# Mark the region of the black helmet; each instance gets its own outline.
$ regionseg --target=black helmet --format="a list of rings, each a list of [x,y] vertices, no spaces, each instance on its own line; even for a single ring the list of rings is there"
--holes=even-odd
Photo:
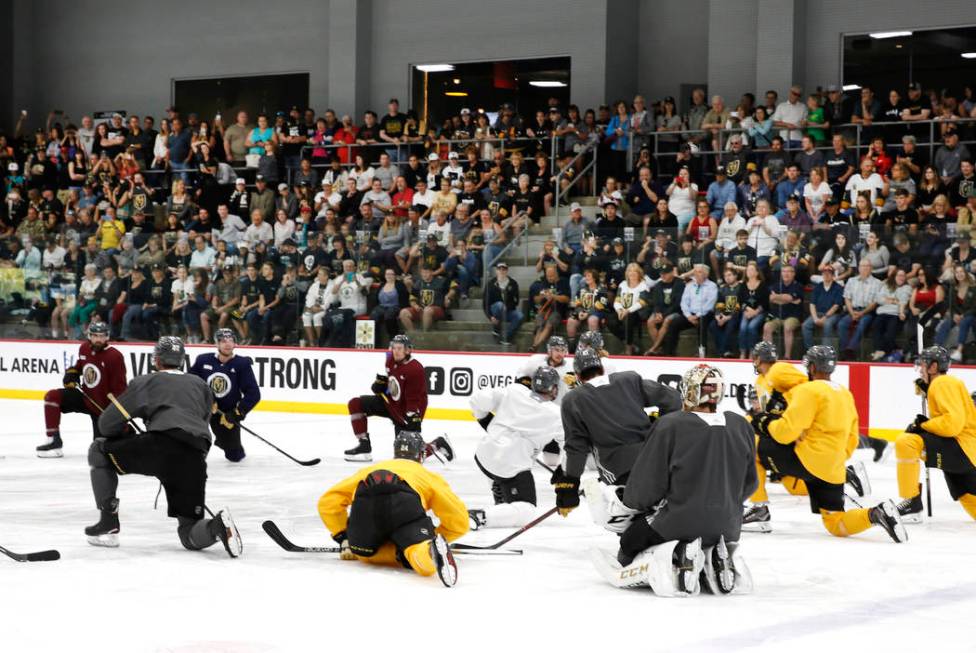
[[[554,368],[547,366],[540,366],[535,372],[532,379],[531,388],[533,392],[543,395],[548,395],[555,397],[558,392],[560,380],[559,374]]]
[[[803,359],[803,363],[807,369],[809,376],[811,365],[819,373],[826,374],[830,374],[834,371],[837,360],[837,356],[834,348],[828,345],[814,345],[808,349]]]
[[[565,338],[557,335],[553,335],[548,339],[547,344],[547,351],[550,351],[555,348],[559,348],[568,349],[568,344]]]
[[[169,369],[179,369],[183,364],[185,357],[185,349],[183,341],[179,337],[173,336],[161,336],[154,347],[154,355],[158,362],[157,366],[161,367],[164,366]]]
[[[578,350],[575,356],[573,364],[575,373],[578,377],[582,376],[584,372],[594,369],[600,369],[602,372],[603,366],[602,361],[597,351],[590,348]]]
[[[401,459],[408,459],[422,464],[425,457],[426,445],[420,433],[415,431],[408,431],[404,430],[396,434],[394,441],[394,458]]]
[[[938,364],[938,370],[941,374],[947,372],[950,366],[950,360],[949,353],[945,347],[937,345],[933,345],[922,350],[917,357],[917,364],[925,368],[934,362]]]
[[[392,348],[393,345],[398,343],[402,345],[406,349],[408,354],[413,348],[411,339],[406,334],[400,334],[393,337],[390,341],[390,347]]]
[[[586,347],[594,349],[599,352],[600,350],[604,349],[604,340],[602,334],[598,331],[589,330],[583,333],[580,337],[578,344],[579,347]]]
[[[91,323],[88,328],[88,335],[109,335],[109,325],[105,322],[101,321],[97,321]]]
[[[752,349],[752,359],[756,373],[759,374],[758,363],[772,363],[778,360],[777,352],[774,344],[767,341],[758,341]]]
[[[971,392],[971,399],[975,405],[976,403],[976,392],[975,390],[972,394]]]
[[[214,342],[216,343],[224,339],[229,339],[236,343],[237,341],[236,333],[233,329],[229,328],[220,328],[215,331],[214,336]]]

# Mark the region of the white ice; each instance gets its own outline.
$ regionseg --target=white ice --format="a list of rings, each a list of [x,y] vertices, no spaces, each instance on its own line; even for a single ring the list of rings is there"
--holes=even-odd
[[[122,528],[120,549],[95,548],[86,543],[82,529],[96,519],[85,460],[91,430],[86,416],[64,416],[65,458],[39,460],[33,452],[43,433],[41,402],[3,400],[0,409],[0,545],[19,552],[56,548],[63,554],[58,562],[18,563],[0,555],[0,652],[295,652],[337,650],[448,651],[595,651],[618,650],[658,651],[761,650],[843,650],[916,651],[935,646],[974,651],[970,619],[976,609],[976,524],[950,499],[939,473],[933,473],[934,520],[910,529],[910,542],[895,545],[878,528],[844,540],[828,535],[804,498],[787,496],[779,485],[770,485],[773,534],[744,534],[742,547],[753,571],[756,590],[751,596],[662,599],[645,590],[617,590],[606,584],[591,567],[585,551],[594,545],[613,550],[616,538],[591,524],[585,504],[566,519],[555,516],[512,542],[526,553],[524,557],[459,557],[459,582],[452,590],[408,572],[342,561],[329,554],[294,554],[278,548],[259,528],[263,519],[274,519],[294,542],[306,545],[332,544],[316,513],[316,500],[330,485],[357,467],[341,460],[341,451],[353,444],[347,417],[253,413],[246,424],[300,457],[323,457],[321,465],[303,469],[246,434],[247,461],[232,466],[214,449],[209,458],[208,505],[230,507],[244,538],[244,557],[232,561],[218,545],[201,553],[182,550],[163,498],[154,512],[155,481],[144,477],[122,477],[119,490]],[[424,422],[427,438],[449,431],[460,459],[441,471],[470,508],[488,504],[490,487],[471,459],[481,429],[474,422]],[[876,501],[896,495],[893,455],[885,465],[868,464]],[[377,421],[371,428],[376,459],[390,454],[390,427]],[[536,474],[541,512],[554,503],[546,471]],[[466,535],[464,542],[491,543],[511,531],[489,530]]]

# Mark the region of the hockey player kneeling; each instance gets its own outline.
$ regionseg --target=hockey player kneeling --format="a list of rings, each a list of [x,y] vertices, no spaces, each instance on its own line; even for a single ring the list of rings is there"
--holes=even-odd
[[[534,459],[551,442],[561,445],[563,438],[559,407],[555,401],[562,383],[558,371],[550,366],[540,366],[533,372],[530,388],[518,383],[480,392],[471,398],[470,404],[475,417],[479,420],[494,412],[494,418],[487,427],[487,433],[476,450],[475,461],[480,470],[491,479],[495,505],[486,509],[469,510],[472,528],[521,526],[532,518],[536,504],[535,482],[531,471]]]
[[[737,548],[742,522],[741,503],[756,487],[754,436],[749,423],[737,413],[716,411],[725,389],[721,370],[702,363],[684,374],[680,387],[684,411],[661,416],[634,464],[616,511],[618,516],[629,512],[628,524],[623,531],[616,560],[607,552],[592,550],[593,563],[612,584],[619,587],[650,586],[656,594],[664,596],[690,596],[698,594],[702,578],[706,588],[716,594],[745,593],[752,589],[751,575]]]
[[[836,364],[836,354],[832,347],[817,344],[809,349],[803,359],[810,381],[792,389],[788,407],[780,416],[762,412],[754,417],[752,425],[759,436],[758,457],[764,467],[778,474],[794,476],[806,482],[812,511],[821,515],[825,527],[833,536],[844,537],[867,530],[873,525],[881,526],[895,542],[906,542],[907,535],[895,505],[892,501],[886,501],[872,508],[844,509],[845,464],[858,443],[858,417],[852,394],[848,389],[830,380]],[[763,474],[759,476],[759,484],[766,482]]]
[[[448,544],[468,532],[468,514],[465,506],[442,477],[424,468],[422,464],[427,448],[420,433],[402,430],[396,434],[394,442],[394,459],[368,466],[330,488],[318,501],[318,510],[322,520],[341,549],[340,557],[344,560],[359,560],[377,565],[403,566],[423,576],[438,575],[447,587],[453,586],[457,579],[457,567]],[[433,512],[441,523],[435,528],[427,510]]]
[[[238,557],[242,551],[242,542],[229,511],[224,509],[211,519],[204,519],[206,479],[206,456],[211,444],[209,425],[213,396],[208,384],[197,376],[185,374],[180,370],[186,356],[182,339],[164,335],[155,345],[154,362],[157,372],[135,378],[118,401],[130,416],[142,418],[146,427],[146,432],[122,437],[128,420],[114,403],[108,405],[99,420],[99,429],[104,438],[96,439],[88,451],[92,488],[100,515],[99,523],[84,529],[90,543],[99,546],[117,546],[120,527],[116,494],[119,474],[139,474],[158,478],[166,494],[169,516],[178,520],[178,535],[184,547],[191,550],[205,549],[220,540],[231,557]]]

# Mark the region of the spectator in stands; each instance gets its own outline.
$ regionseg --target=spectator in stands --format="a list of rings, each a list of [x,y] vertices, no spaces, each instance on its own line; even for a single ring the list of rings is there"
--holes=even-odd
[[[836,334],[835,326],[841,316],[844,306],[843,287],[835,281],[834,267],[827,265],[821,269],[822,281],[815,285],[809,305],[809,315],[801,326],[805,350],[814,345],[814,331],[818,326],[821,330],[821,344],[830,345]]]
[[[723,144],[721,141],[721,130],[725,129],[730,119],[730,113],[724,104],[724,99],[719,95],[713,95],[711,99],[711,109],[704,115],[699,129],[705,130],[708,135],[708,142],[712,151],[716,153],[721,152],[723,148]],[[718,160],[718,154],[713,159]]]
[[[276,131],[269,123],[267,115],[262,113],[257,116],[257,125],[252,128],[245,141],[245,144],[248,149],[245,158],[248,159],[248,167],[256,167],[257,158],[265,154],[265,150],[264,143],[269,142],[277,148],[278,142],[278,135]]]
[[[397,278],[395,270],[387,267],[384,271],[384,281],[377,290],[376,299],[376,304],[369,315],[376,325],[383,328],[387,341],[400,333],[398,318],[401,311],[409,307],[409,292],[404,283]],[[309,297],[312,297],[310,288]]]
[[[771,278],[778,278],[782,267],[788,265],[794,268],[796,281],[802,285],[810,280],[811,273],[810,266],[811,258],[806,247],[802,244],[800,231],[792,229],[787,231],[781,243],[779,243],[769,261],[770,274]]]
[[[869,231],[865,239],[865,247],[861,250],[860,259],[867,260],[871,263],[872,271],[872,275],[879,280],[885,280],[888,276],[888,269],[890,256],[888,248],[882,243],[877,231]]]
[[[872,266],[870,260],[862,259],[858,265],[858,276],[849,278],[845,285],[844,295],[847,312],[839,321],[838,326],[841,354],[842,358],[849,360],[854,360],[862,338],[869,331],[872,321],[882,283],[872,276]],[[853,326],[853,334],[848,335]]]
[[[801,150],[794,156],[794,162],[799,168],[800,174],[804,181],[808,180],[812,171],[816,169],[822,173],[825,165],[824,156],[819,150],[815,149],[815,143],[813,137],[808,135],[804,135],[801,141]]]
[[[598,219],[592,233],[597,238],[600,249],[606,252],[609,251],[611,242],[614,238],[623,237],[625,225],[624,221],[619,217],[617,204],[614,202],[608,202],[604,207],[604,216]]]
[[[533,342],[528,351],[535,352],[548,338],[565,317],[570,299],[570,291],[567,279],[560,277],[556,265],[547,265],[543,277],[531,285],[529,292],[529,297],[534,306],[536,315]]]
[[[936,328],[935,343],[945,347],[952,327],[959,327],[955,346],[950,355],[952,360],[960,363],[963,359],[963,350],[976,315],[976,281],[971,273],[961,264],[957,264],[953,267],[951,277],[945,285],[945,307],[943,317]]]
[[[832,247],[826,251],[819,267],[829,266],[833,268],[836,280],[843,285],[852,274],[856,266],[856,254],[852,245],[849,240],[845,231],[839,230],[834,233],[834,242]]]
[[[715,283],[708,278],[709,271],[707,265],[697,263],[689,280],[686,284],[681,299],[680,312],[670,325],[664,344],[665,355],[673,356],[676,352],[678,338],[683,330],[691,328],[698,329],[698,347],[700,353],[706,344],[706,335],[710,323],[714,316],[714,309],[717,299],[718,289]]]
[[[870,140],[880,130],[876,127],[873,127],[874,122],[881,120],[881,104],[875,97],[872,89],[868,86],[862,86],[860,93],[860,100],[855,104],[851,118],[851,122],[856,125],[861,125],[861,141]]]
[[[765,200],[759,200],[756,206],[756,214],[747,221],[747,228],[749,232],[748,244],[756,250],[757,258],[760,269],[765,269],[769,259],[779,241],[779,231],[780,225],[775,216],[771,214],[769,201]]]
[[[906,273],[902,270],[897,270],[885,279],[879,291],[878,300],[878,307],[876,311],[873,328],[873,340],[875,350],[872,354],[871,359],[877,361],[890,357],[897,347],[896,338],[898,331],[903,329],[907,319],[908,306],[912,293],[912,288],[907,282]],[[886,362],[900,362],[888,358]]]
[[[809,233],[813,225],[813,221],[809,215],[800,209],[800,197],[794,194],[791,194],[786,197],[785,207],[778,211],[776,216],[780,224],[791,230],[797,231],[804,234]]]
[[[763,339],[771,343],[782,328],[784,338],[783,357],[788,359],[792,358],[793,344],[794,338],[800,327],[802,318],[803,288],[796,279],[796,269],[791,265],[787,263],[781,266],[778,280],[769,286],[769,316],[764,326],[763,333]]]
[[[829,184],[832,195],[839,198],[843,195],[848,181],[855,172],[856,156],[847,147],[842,134],[836,133],[832,137],[832,150],[825,155],[826,182]]]
[[[747,170],[744,181],[738,186],[737,191],[738,198],[737,203],[742,210],[742,214],[746,217],[750,217],[755,214],[756,206],[759,200],[764,199],[771,202],[771,194],[768,187],[766,186],[758,169],[754,163],[748,163]]]
[[[642,325],[649,316],[650,309],[649,305],[650,289],[647,284],[640,266],[636,263],[631,263],[626,268],[623,280],[617,287],[613,303],[613,310],[609,312],[607,324],[609,329],[616,337],[625,342],[625,355],[637,355]]]
[[[126,227],[123,221],[117,218],[114,207],[108,206],[100,217],[97,235],[101,249],[111,255],[118,253],[121,241],[126,232]],[[96,220],[99,216],[99,212],[96,208]],[[30,214],[28,211],[28,219],[30,219]]]
[[[679,231],[683,232],[695,214],[695,209],[698,196],[698,185],[691,181],[689,168],[682,165],[674,179],[667,189],[669,211],[677,217]]]
[[[126,289],[125,308],[121,322],[121,339],[128,341],[134,340],[136,335],[142,335],[141,327],[147,326],[144,311],[150,304],[150,284],[146,281],[143,270],[139,268],[133,268],[130,280]]]
[[[809,180],[805,185],[803,191],[803,201],[806,209],[806,213],[813,223],[817,223],[824,212],[827,200],[832,196],[833,192],[829,184],[824,181],[822,168],[817,167],[810,170]]]
[[[895,162],[908,167],[911,178],[917,182],[920,179],[923,167],[927,164],[927,158],[924,153],[918,149],[916,138],[913,134],[907,134],[901,137],[902,146],[895,154]]]
[[[605,132],[606,141],[610,143],[610,158],[608,167],[610,174],[617,178],[622,178],[626,175],[627,155],[629,151],[632,128],[632,121],[625,102],[619,99],[614,105],[614,113],[607,126]]]
[[[737,189],[735,185],[728,177],[724,166],[720,165],[715,168],[715,181],[709,185],[706,196],[707,205],[713,218],[720,219],[724,211],[724,207],[726,203],[730,202],[734,203],[737,199]]]
[[[238,309],[232,312],[232,319],[242,338],[242,343],[247,344],[251,342],[249,325],[257,319],[257,310],[260,305],[261,294],[260,290],[261,282],[256,263],[247,263],[245,276],[241,280],[241,301]],[[176,295],[174,281],[174,296]]]
[[[98,290],[102,283],[102,279],[97,276],[97,268],[94,263],[87,263],[84,268],[84,275],[80,281],[75,306],[69,313],[67,320],[68,327],[72,329],[72,334],[75,339],[82,339],[87,326],[91,320],[92,315],[98,307]]]
[[[414,321],[420,321],[423,331],[429,331],[435,322],[445,319],[446,315],[445,305],[449,289],[446,279],[442,276],[435,276],[433,267],[422,263],[420,281],[415,281],[410,297],[410,305],[401,310],[399,317],[401,324],[406,332],[414,330]]]
[[[700,252],[696,259],[702,262],[706,261],[717,234],[718,224],[713,214],[709,212],[710,202],[699,198],[697,205],[697,213],[688,225],[685,235],[692,237],[695,247]],[[732,200],[725,203],[735,205]]]
[[[255,190],[251,193],[250,200],[250,206],[252,213],[256,210],[260,211],[265,223],[272,221],[274,216],[275,200],[274,192],[268,186],[268,181],[261,173],[255,176]]]
[[[742,309],[738,342],[739,346],[739,358],[746,359],[751,355],[752,348],[760,338],[760,333],[769,308],[769,289],[764,280],[758,264],[754,262],[748,262],[745,269],[745,278],[740,298]]]
[[[249,252],[253,252],[259,243],[263,243],[267,245],[272,242],[274,236],[272,227],[265,221],[263,212],[259,208],[254,208],[251,212],[251,224],[246,229],[241,243]]]
[[[652,185],[651,168],[642,165],[638,172],[638,179],[631,186],[627,193],[627,202],[631,210],[630,215],[625,220],[630,226],[643,227],[646,223],[647,218],[654,212],[659,196]]]
[[[781,210],[787,207],[787,200],[791,197],[801,198],[806,180],[801,176],[799,166],[795,163],[789,163],[786,167],[786,171],[785,175],[776,185],[774,194],[776,201],[776,208]]]
[[[97,307],[95,310],[100,320],[110,324],[112,328],[112,337],[118,337],[121,318],[125,311],[125,284],[117,275],[114,267],[107,265],[102,270],[102,282],[96,292]]]
[[[649,348],[644,352],[644,356],[654,356],[662,354],[662,346],[672,325],[681,314],[681,300],[685,285],[684,281],[677,277],[674,265],[662,258],[659,267],[660,278],[651,291],[648,301],[650,314],[646,321],[647,329],[651,344]]]
[[[744,228],[738,230],[735,234],[734,246],[722,252],[718,262],[721,267],[716,269],[720,270],[724,267],[730,267],[736,271],[742,280],[745,276],[745,267],[750,261],[757,262],[757,254],[755,249],[748,245],[749,235],[749,231]]]
[[[248,151],[247,140],[254,127],[248,123],[248,114],[244,111],[239,111],[236,116],[235,123],[225,130],[223,136],[223,143],[225,156],[228,163],[235,167],[239,167],[243,165],[245,161],[245,157]],[[163,122],[165,121],[161,121],[161,129]]]
[[[203,235],[199,235],[194,240],[194,250],[190,258],[189,266],[190,270],[201,269],[208,273],[214,263],[216,255],[215,251],[207,242]]]
[[[178,117],[173,119],[170,124],[171,131],[168,137],[166,157],[170,170],[179,176],[185,184],[189,182],[189,173],[190,167],[189,163],[192,157],[191,140],[190,130],[184,128],[182,120]]]
[[[598,273],[592,269],[584,269],[583,274],[583,281],[576,296],[572,296],[568,306],[566,327],[571,351],[575,351],[576,338],[580,330],[600,332],[604,322],[609,302],[608,292],[605,286],[600,283]]]
[[[733,268],[729,267],[722,274],[723,282],[718,288],[714,319],[708,327],[714,341],[716,354],[722,357],[727,358],[736,356],[732,349],[736,344],[740,327],[741,309],[740,297],[742,293],[742,285],[738,274]]]
[[[779,135],[785,143],[788,149],[796,149],[801,146],[802,130],[808,115],[807,105],[802,100],[802,89],[798,86],[792,86],[789,90],[789,95],[787,100],[777,105],[775,110],[771,117],[775,128],[780,129]]]
[[[959,174],[950,188],[949,200],[951,205],[958,210],[966,205],[971,197],[976,196],[976,169],[972,160],[964,157],[960,162]],[[914,188],[913,182],[910,188]]]
[[[501,260],[495,267],[495,277],[486,286],[483,297],[483,309],[491,324],[493,333],[502,345],[510,344],[522,323],[525,315],[519,310],[520,301],[517,281],[508,277],[508,264]]]
[[[270,344],[275,345],[287,344],[288,336],[293,332],[299,309],[300,293],[295,284],[295,267],[288,267],[282,275],[280,284],[278,288],[276,297],[277,303],[271,310],[271,335]]]
[[[859,165],[859,174],[850,177],[845,187],[850,204],[855,206],[857,195],[864,195],[868,200],[869,204],[873,206],[885,187],[884,180],[875,170],[873,159],[864,156]]]

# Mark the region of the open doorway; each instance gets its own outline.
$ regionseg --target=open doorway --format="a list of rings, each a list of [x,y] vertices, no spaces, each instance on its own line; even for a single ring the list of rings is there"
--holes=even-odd
[[[513,104],[517,113],[527,118],[536,110],[545,108],[550,98],[555,98],[563,108],[568,104],[570,96],[570,57],[460,63],[417,64],[412,66],[412,104],[421,120],[431,124],[439,124],[452,116],[458,115],[463,107],[473,111],[484,110],[493,119],[500,106],[505,102]]]

